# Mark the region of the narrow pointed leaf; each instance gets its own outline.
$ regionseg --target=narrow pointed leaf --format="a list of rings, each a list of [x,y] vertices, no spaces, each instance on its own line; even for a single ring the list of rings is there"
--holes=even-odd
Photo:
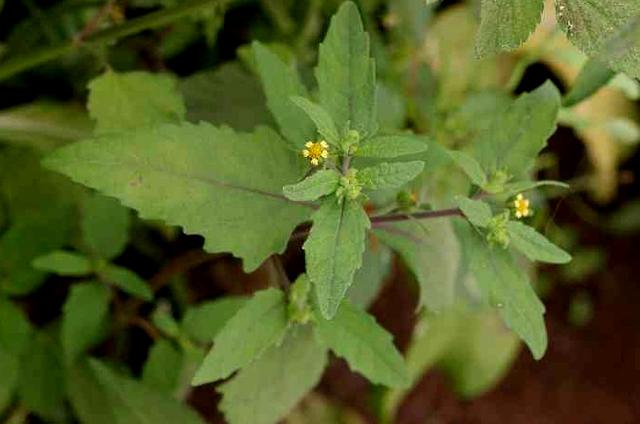
[[[313,201],[335,192],[339,186],[340,180],[340,176],[335,170],[321,170],[308,177],[296,184],[288,185],[283,188],[284,195],[289,199],[295,201]]]
[[[569,92],[563,97],[563,107],[570,107],[579,103],[592,95],[605,85],[615,76],[615,72],[610,69],[607,65],[596,59],[592,59],[585,63],[577,78],[574,82]]]
[[[36,258],[32,263],[33,267],[39,270],[66,276],[82,276],[90,274],[93,268],[89,259],[81,254],[59,250]]]
[[[107,282],[116,286],[131,295],[147,301],[153,300],[153,293],[147,282],[132,271],[128,269],[114,265],[108,265],[105,269],[100,272],[101,277]]]
[[[480,187],[484,187],[487,183],[487,177],[484,171],[478,161],[470,155],[461,151],[448,151],[449,155],[455,163],[470,179],[474,184]]]
[[[330,115],[320,106],[303,97],[297,96],[291,98],[291,101],[305,112],[310,119],[315,123],[318,133],[330,144],[337,145],[339,141],[339,134],[334,122]]]
[[[474,225],[480,227],[486,227],[493,216],[490,206],[486,203],[479,200],[475,200],[460,196],[456,197],[456,202],[458,206],[467,219]]]
[[[394,189],[399,188],[416,178],[420,174],[424,168],[424,162],[420,161],[413,161],[411,162],[405,162],[383,163],[359,170],[357,174],[357,178],[364,188],[374,190]]]
[[[550,180],[543,180],[539,181],[520,181],[512,183],[509,183],[504,186],[504,191],[500,193],[500,194],[509,196],[524,192],[535,189],[541,187],[554,187],[566,189],[571,187],[567,184],[562,182]]]
[[[531,227],[519,222],[511,221],[507,223],[507,227],[512,245],[531,260],[536,261],[560,264],[571,262],[571,255],[548,240],[548,239]]]

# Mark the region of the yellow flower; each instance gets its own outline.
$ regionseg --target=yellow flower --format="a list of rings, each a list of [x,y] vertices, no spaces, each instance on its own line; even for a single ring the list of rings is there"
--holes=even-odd
[[[324,140],[317,142],[312,142],[310,141],[305,144],[305,149],[303,149],[302,154],[305,158],[308,158],[313,166],[318,166],[322,160],[327,158],[329,153],[329,146]]]
[[[532,214],[532,210],[530,208],[530,201],[523,196],[522,194],[518,194],[513,202],[515,210],[515,214],[516,218],[521,218],[530,216]]]

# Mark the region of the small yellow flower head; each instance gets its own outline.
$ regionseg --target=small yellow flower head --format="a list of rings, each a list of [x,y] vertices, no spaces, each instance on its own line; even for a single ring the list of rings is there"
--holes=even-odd
[[[530,201],[523,196],[522,194],[518,194],[513,202],[515,210],[515,214],[516,218],[522,218],[530,216],[532,214],[532,210],[530,208]]]
[[[305,144],[305,149],[303,149],[302,154],[305,158],[308,158],[313,166],[318,166],[322,160],[327,158],[329,154],[329,146],[324,140],[317,142],[312,142],[310,141]]]

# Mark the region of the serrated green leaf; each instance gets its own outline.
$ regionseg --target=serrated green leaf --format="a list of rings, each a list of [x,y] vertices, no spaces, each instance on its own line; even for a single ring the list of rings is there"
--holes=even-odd
[[[478,161],[470,155],[461,151],[449,151],[448,154],[454,162],[471,180],[474,184],[480,187],[484,187],[487,183],[487,177],[484,171]]]
[[[169,341],[165,339],[160,339],[151,348],[143,368],[142,378],[142,382],[146,385],[171,396],[177,387],[182,369],[182,362],[183,358],[181,352]]]
[[[352,370],[359,372],[375,384],[381,384],[390,387],[406,386],[409,382],[408,376],[402,356],[393,345],[392,336],[383,328],[378,325],[373,317],[345,301],[331,320],[325,320],[321,316],[317,317],[315,330],[319,340],[337,355],[345,359],[349,364]]]
[[[505,171],[516,177],[521,177],[527,174],[540,151],[545,147],[547,140],[556,129],[557,116],[560,106],[560,95],[557,88],[550,81],[531,92],[523,94],[503,113],[495,117],[491,127],[481,135],[479,140],[474,144],[476,151],[475,155],[484,170],[489,174],[499,170]]]
[[[372,135],[377,131],[375,96],[375,65],[369,54],[369,39],[364,30],[357,6],[349,1],[344,3],[333,17],[327,34],[319,49],[319,61],[315,73],[318,83],[320,103],[328,111],[339,130],[346,129],[348,123],[350,128],[358,131],[361,136]]]
[[[49,272],[65,276],[84,276],[90,274],[93,269],[91,262],[88,258],[83,255],[78,253],[59,250],[40,256],[33,260],[32,264],[34,268],[42,271]]]
[[[67,146],[55,152],[46,159],[47,166],[119,199],[126,205],[139,210],[142,218],[161,219],[171,224],[182,225],[186,233],[202,234],[205,238],[205,249],[211,252],[228,251],[243,259],[245,271],[255,270],[270,254],[283,252],[294,228],[309,217],[310,208],[290,201],[280,194],[283,186],[299,179],[302,172],[302,162],[299,156],[287,150],[279,136],[269,129],[261,128],[251,134],[239,134],[228,128],[217,128],[205,123],[197,125],[185,124],[181,126],[169,125],[137,131],[132,134],[82,142]]]
[[[91,360],[91,368],[98,380],[105,390],[114,415],[113,424],[153,424],[162,423],[203,424],[204,422],[194,411],[169,396],[163,394],[139,382],[117,374],[104,364],[96,360]]]
[[[250,364],[258,358],[269,348],[280,341],[285,333],[287,326],[287,311],[283,292],[275,289],[269,289],[257,293],[229,320],[215,338],[213,347],[203,362],[193,379],[192,384],[199,385],[226,378],[235,371]]]
[[[313,121],[319,134],[323,137],[325,141],[334,146],[338,145],[340,137],[332,118],[321,106],[312,102],[304,97],[294,96],[291,97],[291,101],[305,112],[308,117]]]
[[[366,310],[376,298],[379,293],[386,278],[388,277],[391,270],[392,257],[390,249],[379,243],[372,243],[370,240],[363,255],[362,267],[358,270],[354,276],[354,280],[347,292],[346,298],[353,304],[361,309]]]
[[[65,388],[64,383],[64,368],[60,350],[49,334],[37,333],[31,340],[28,348],[21,359],[20,372],[20,379],[18,387],[18,392],[20,400],[26,408],[45,420],[58,422],[64,419],[65,412],[64,407]]]
[[[359,170],[357,174],[357,180],[361,183],[364,188],[372,190],[382,190],[399,188],[416,178],[421,173],[424,168],[424,161],[412,161],[406,162],[382,163]]]
[[[507,227],[512,245],[531,260],[536,261],[560,264],[571,262],[571,255],[552,243],[545,237],[530,226],[514,221],[508,221]]]
[[[66,381],[68,398],[74,413],[78,419],[83,424],[112,424],[116,422],[114,408],[110,403],[109,397],[106,389],[102,387],[96,376],[94,371],[90,368],[87,358],[83,358],[77,361],[66,369]]]
[[[454,299],[454,292],[457,275],[460,264],[460,247],[454,233],[449,220],[435,219],[422,222],[411,221],[395,224],[387,228],[376,229],[375,233],[384,243],[398,253],[406,265],[416,278],[420,287],[419,307],[426,306],[430,311],[439,312],[451,305]]]
[[[333,317],[353,280],[355,272],[360,268],[365,247],[366,232],[370,227],[370,221],[359,202],[346,200],[340,202],[335,198],[330,198],[325,201],[312,217],[313,225],[309,236],[304,244],[307,273],[315,288],[321,313],[327,319]]]
[[[571,187],[567,184],[562,182],[550,180],[543,180],[539,181],[520,181],[506,184],[503,191],[500,194],[509,196],[524,192],[538,188],[548,186],[561,188],[565,189],[569,189]]]
[[[67,363],[71,363],[87,350],[99,342],[104,335],[107,324],[107,320],[109,312],[110,294],[109,288],[99,283],[84,283],[73,286],[63,308],[61,341]]]
[[[18,383],[20,366],[18,357],[8,353],[0,346],[0,374],[2,377],[2,384],[0,384],[0,414],[2,414],[11,403]]]
[[[18,308],[15,304],[8,300],[0,297],[0,349],[9,354],[16,357],[22,354],[28,346],[32,335],[32,327],[24,312]]]
[[[638,77],[640,73],[640,29],[640,3],[635,0],[611,0],[605,3],[588,0],[556,0],[555,7],[559,25],[570,40],[586,54],[593,57],[602,57],[615,70],[627,72],[632,76]]]
[[[584,64],[578,76],[574,82],[569,92],[563,97],[563,107],[571,107],[579,103],[592,95],[609,82],[616,74],[607,65],[596,59],[591,59]]]
[[[83,245],[89,253],[97,257],[108,260],[112,259],[120,255],[124,249],[128,241],[129,236],[128,234],[130,222],[130,212],[116,200],[96,193],[88,197],[84,202],[82,206],[80,226],[81,225]]]
[[[535,359],[541,359],[547,347],[547,335],[544,320],[545,307],[538,298],[526,275],[515,263],[509,251],[500,247],[489,247],[483,239],[467,226],[459,232],[464,238],[469,258],[470,272],[477,282],[484,299],[491,305],[497,308],[506,325],[517,334],[529,347]]]
[[[297,150],[301,149],[305,142],[314,138],[315,130],[313,123],[301,109],[289,99],[293,96],[307,96],[307,90],[300,80],[298,73],[293,69],[285,64],[277,55],[258,42],[254,42],[252,46],[258,71],[267,100],[267,104],[281,131],[291,147]]]
[[[313,201],[335,192],[339,186],[340,182],[340,174],[333,170],[320,170],[296,184],[288,185],[283,187],[283,194],[289,199],[295,201]]]
[[[184,103],[177,87],[175,78],[168,75],[154,74],[142,72],[117,73],[110,70],[90,82],[89,87],[88,107],[90,115],[97,122],[96,133],[105,134],[119,132],[166,123],[181,122],[184,118],[186,113]]]
[[[371,158],[393,158],[401,156],[412,155],[425,152],[428,148],[428,145],[415,136],[401,135],[389,135],[387,136],[377,136],[366,140],[361,143],[355,153],[355,156]]]
[[[219,332],[226,324],[246,303],[249,299],[242,297],[225,297],[217,300],[203,303],[189,308],[186,313],[181,325],[182,329],[188,336],[201,343],[208,343],[212,341]]]
[[[146,301],[151,301],[154,295],[151,289],[145,280],[129,269],[110,264],[99,272],[100,277],[106,282],[114,285],[130,295],[137,297]]]
[[[533,32],[541,19],[544,6],[544,0],[481,0],[481,22],[476,41],[476,52],[478,56],[482,57],[517,48],[526,41]]]
[[[474,225],[480,227],[486,227],[493,216],[490,206],[486,203],[480,200],[476,200],[460,196],[455,198],[457,205],[468,220]]]
[[[316,344],[310,328],[293,327],[281,345],[272,347],[257,360],[239,372],[232,380],[220,386],[219,390],[223,397],[220,406],[229,424],[274,424],[280,421],[319,381],[327,361],[326,350]]]

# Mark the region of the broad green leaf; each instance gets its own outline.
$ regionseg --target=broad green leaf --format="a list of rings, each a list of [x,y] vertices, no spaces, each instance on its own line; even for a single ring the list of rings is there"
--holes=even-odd
[[[267,104],[281,131],[291,147],[297,150],[301,149],[305,142],[314,138],[315,130],[313,123],[301,109],[290,100],[292,96],[307,96],[307,90],[302,83],[296,70],[287,65],[274,53],[258,42],[254,42],[252,46],[258,71],[267,100]]]
[[[183,330],[188,336],[201,343],[208,343],[212,341],[219,332],[226,324],[246,303],[247,299],[243,297],[225,297],[217,300],[203,303],[189,308],[186,313],[181,325]]]
[[[355,272],[360,268],[365,247],[366,232],[370,227],[370,221],[359,202],[346,200],[340,202],[333,197],[325,201],[312,217],[313,225],[309,236],[304,244],[307,274],[314,285],[322,315],[328,319],[334,316],[348,288],[352,284]]]
[[[337,146],[340,139],[339,133],[330,115],[321,106],[314,103],[304,97],[296,96],[291,97],[291,101],[305,112],[309,118],[313,121],[319,134],[330,144]]]
[[[358,130],[361,136],[372,135],[377,131],[375,96],[376,82],[374,61],[369,57],[369,39],[364,30],[357,6],[349,1],[344,3],[333,17],[327,34],[319,49],[319,61],[315,73],[318,83],[320,103],[328,111],[339,130],[345,130],[348,123],[350,129]]]
[[[0,350],[3,350],[5,353],[16,357],[22,354],[28,346],[32,336],[32,327],[25,313],[9,300],[0,297]]]
[[[75,415],[82,424],[111,424],[115,423],[115,413],[114,409],[118,405],[111,405],[108,394],[105,388],[101,386],[94,371],[90,367],[87,358],[83,358],[68,366],[66,372],[66,382],[68,399]]]
[[[461,151],[448,151],[449,155],[454,162],[470,179],[474,184],[480,187],[484,187],[487,183],[487,176],[479,163],[470,155]]]
[[[476,52],[478,56],[482,57],[517,48],[527,40],[541,20],[545,0],[481,0],[481,22],[476,41]]]
[[[235,371],[250,364],[258,358],[268,349],[282,339],[287,327],[287,311],[283,292],[275,289],[269,289],[257,293],[229,320],[215,338],[213,347],[203,362],[192,381],[192,385],[199,385],[226,378]]]
[[[480,227],[486,227],[493,216],[490,206],[486,203],[480,200],[476,200],[460,196],[456,196],[456,202],[458,206],[467,219],[474,225]]]
[[[590,59],[583,66],[578,76],[574,82],[569,92],[563,97],[563,107],[571,107],[579,103],[592,95],[609,82],[616,74],[607,65],[596,59]]]
[[[547,346],[547,335],[544,320],[545,307],[538,298],[526,275],[515,263],[509,251],[499,247],[491,247],[468,226],[462,230],[468,251],[471,275],[475,278],[483,296],[492,306],[496,307],[508,327],[520,336],[530,348],[534,358],[539,359],[543,356]]]
[[[333,170],[321,170],[295,184],[284,186],[283,191],[284,195],[289,199],[295,201],[313,201],[335,192],[339,186],[340,182],[340,174]]]
[[[266,99],[262,91],[261,84],[257,77],[251,74],[239,62],[226,62],[213,70],[206,70],[180,80],[180,89],[184,96],[187,109],[187,119],[194,123],[205,121],[218,125],[227,125],[237,130],[250,131],[260,125],[276,126],[266,105]],[[310,121],[308,125],[312,134],[312,125]]]
[[[302,160],[287,149],[279,136],[269,129],[261,128],[251,134],[236,133],[228,128],[217,128],[205,123],[197,125],[185,124],[181,126],[169,125],[138,131],[133,134],[86,141],[65,147],[53,153],[45,160],[48,166],[120,200],[126,205],[138,210],[143,218],[161,219],[171,224],[182,225],[186,233],[202,234],[205,238],[205,249],[211,252],[228,251],[243,259],[245,271],[254,270],[271,254],[283,251],[294,228],[309,217],[309,206],[293,203],[280,194],[283,186],[299,179],[302,172]]]
[[[109,314],[110,292],[108,287],[99,283],[82,283],[73,286],[63,308],[61,342],[67,362],[71,363],[80,355],[100,341],[105,334]]]
[[[560,264],[571,262],[571,256],[566,252],[551,242],[545,237],[530,226],[514,221],[507,222],[507,227],[512,245],[531,260],[536,261]]]
[[[176,400],[141,383],[124,376],[117,374],[104,364],[96,360],[91,360],[91,367],[107,394],[114,416],[113,424],[141,424],[164,423],[197,424],[205,423],[197,414],[187,406],[182,404]]]
[[[20,369],[20,378],[18,390],[20,400],[26,408],[45,420],[56,422],[62,421],[65,413],[64,408],[65,387],[64,382],[64,368],[60,350],[50,335],[45,333],[38,333],[32,338],[28,348],[22,357]]]
[[[36,102],[7,109],[0,110],[0,139],[10,144],[33,147],[43,151],[49,150],[70,141],[74,141],[90,136],[93,126],[84,108],[78,104],[57,103],[45,101]]]
[[[405,386],[409,383],[408,376],[402,356],[396,349],[393,343],[391,335],[383,328],[378,325],[372,316],[344,301],[331,321],[318,316],[316,322],[315,330],[319,340],[337,355],[345,359],[349,364],[352,370],[359,372],[375,384],[382,384],[390,387]]]
[[[58,250],[36,258],[32,263],[33,267],[39,270],[66,276],[84,276],[90,274],[93,269],[91,262],[88,258],[81,254],[73,252]]]
[[[327,362],[327,351],[316,343],[310,328],[293,327],[281,345],[272,347],[257,360],[243,369],[232,379],[218,388],[223,397],[220,406],[229,424],[273,424],[279,422],[319,381]]]
[[[177,89],[176,79],[168,75],[154,74],[143,72],[118,73],[110,70],[90,82],[89,89],[88,107],[90,115],[97,122],[96,133],[103,134],[121,132],[166,123],[181,122],[184,118],[186,113],[184,103],[180,94]]]
[[[390,250],[375,239],[370,238],[369,242],[363,256],[363,260],[362,267],[358,270],[354,276],[354,280],[347,292],[347,299],[353,304],[364,310],[368,308],[378,295],[386,278],[388,277],[391,270],[392,256]]]
[[[18,357],[11,354],[4,350],[0,346],[0,376],[2,376],[2,382],[0,385],[0,414],[2,414],[11,403],[18,383],[19,377],[20,365]]]
[[[355,155],[360,157],[377,158],[393,158],[406,155],[412,155],[425,152],[428,148],[428,145],[415,136],[401,135],[388,135],[384,136],[377,136],[366,140],[361,143],[356,151]]]
[[[140,277],[135,273],[129,269],[110,264],[99,272],[100,277],[108,283],[112,284],[131,295],[150,302],[153,298],[153,293],[147,282]]]
[[[549,180],[542,180],[540,181],[520,181],[512,183],[509,183],[504,186],[504,191],[500,193],[500,194],[509,196],[524,192],[535,189],[540,187],[544,187],[548,186],[561,188],[565,189],[569,189],[570,187],[568,184],[557,181]]]
[[[633,27],[640,24],[640,3],[635,0],[610,0],[606,2],[595,2],[591,0],[556,0],[555,7],[559,25],[570,40],[586,54],[597,58],[600,54],[615,70],[627,72],[632,76],[638,77],[640,73],[640,30],[640,26]]]
[[[560,103],[560,95],[556,87],[550,81],[531,92],[523,94],[503,113],[496,116],[490,128],[481,135],[479,140],[474,144],[476,151],[475,155],[484,170],[489,174],[498,171],[505,171],[513,176],[520,177],[527,174],[540,151],[545,147],[547,140],[555,130]]]
[[[169,341],[165,339],[160,339],[151,348],[144,366],[142,376],[142,383],[157,390],[172,395],[177,387],[182,369],[182,362],[183,358],[181,352]]]
[[[120,255],[124,249],[128,241],[128,234],[130,222],[130,213],[128,209],[124,207],[116,200],[96,193],[88,197],[84,202],[82,206],[80,225],[81,223],[83,245],[91,255],[107,260],[112,259]]]
[[[382,163],[359,170],[357,174],[357,179],[365,189],[376,190],[394,189],[399,188],[416,178],[421,173],[424,168],[424,161],[412,161],[406,162]]]
[[[375,233],[383,242],[397,252],[411,272],[415,275],[420,287],[419,307],[426,306],[430,311],[439,312],[451,305],[454,299],[455,282],[460,264],[460,247],[450,223],[448,219],[433,219],[422,222],[410,221],[379,228]]]

